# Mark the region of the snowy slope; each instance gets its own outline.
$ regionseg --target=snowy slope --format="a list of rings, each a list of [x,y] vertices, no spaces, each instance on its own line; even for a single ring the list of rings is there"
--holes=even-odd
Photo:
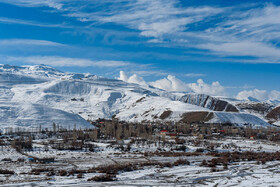
[[[182,118],[182,114],[189,111],[210,111],[206,109],[201,107],[189,104],[184,103],[179,101],[171,101],[171,100],[167,98],[157,97],[143,97],[140,102],[134,103],[123,109],[116,115],[116,117],[122,120],[133,122],[146,121],[178,121]],[[166,111],[171,111],[169,116],[165,118],[160,116]]]
[[[183,114],[187,112],[198,111],[213,112],[215,115],[211,122],[229,122],[240,124],[249,123],[255,125],[267,125],[264,121],[255,116],[247,114],[241,114],[237,111],[232,113],[226,112],[228,107],[233,107],[231,104],[223,101],[221,106],[221,100],[208,96],[196,94],[191,94],[188,100],[181,98],[187,93],[172,93],[168,92],[148,86],[127,83],[119,80],[103,78],[88,74],[64,73],[43,65],[33,66],[24,66],[20,67],[5,65],[0,65],[0,104],[1,116],[0,128],[11,126],[14,127],[29,127],[35,128],[42,124],[46,128],[50,128],[53,122],[57,123],[67,128],[76,124],[77,128],[87,128],[92,127],[86,120],[94,120],[100,118],[110,118],[114,115],[121,120],[137,122],[144,121],[180,121]],[[225,107],[225,110],[214,111],[220,106]],[[164,111],[169,111],[164,115]],[[200,101],[200,103],[195,102]]]
[[[24,89],[24,93],[33,92],[33,93],[37,91],[32,89],[29,92],[28,87],[35,87],[38,85],[42,85],[47,84],[51,81],[57,79],[60,77],[69,77],[69,75],[60,72],[52,68],[44,66],[31,66],[21,67],[5,65],[0,65],[0,129],[4,130],[8,128],[26,128],[31,129],[38,130],[41,125],[43,129],[47,128],[50,129],[53,127],[52,124],[55,123],[61,127],[66,128],[93,128],[93,126],[80,116],[69,112],[53,108],[47,105],[43,105],[36,102],[36,97],[22,98],[19,100],[14,99],[15,95],[17,95],[17,87],[20,87]]]
[[[0,125],[1,129],[14,128],[26,128],[33,129],[38,131],[41,125],[42,129],[53,129],[53,123],[55,123],[61,127],[69,129],[78,128],[92,128],[92,125],[90,124],[78,115],[77,114],[73,114],[60,110],[41,105],[37,104],[10,103],[5,105],[3,104],[0,105],[0,118],[6,120],[1,120]]]
[[[270,126],[270,125],[260,118],[256,117],[256,116],[244,113],[236,114],[238,113],[226,112],[217,112],[215,113],[214,114],[214,118],[209,121],[211,123],[226,123],[241,124],[263,126]]]

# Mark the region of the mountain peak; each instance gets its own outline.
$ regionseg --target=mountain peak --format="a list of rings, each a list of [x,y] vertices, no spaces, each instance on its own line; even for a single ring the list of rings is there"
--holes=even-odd
[[[259,100],[253,97],[250,96],[246,99],[248,99],[248,101],[257,102],[261,102]]]

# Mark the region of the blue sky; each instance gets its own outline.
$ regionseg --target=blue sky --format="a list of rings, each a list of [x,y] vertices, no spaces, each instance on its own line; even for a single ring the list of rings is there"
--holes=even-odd
[[[43,64],[50,65],[64,71],[81,72],[89,72],[94,74],[113,78],[118,76],[120,71],[125,71],[128,76],[135,74],[149,82],[165,79],[169,74],[187,84],[214,89],[213,84],[218,83],[223,89],[222,93],[212,93],[218,95],[236,96],[240,91],[242,96],[252,95],[259,98],[266,98],[271,99],[280,98],[280,84],[279,74],[280,70],[280,1],[269,1],[237,0],[233,1],[211,0],[186,0],[182,1],[176,0],[48,0],[0,0],[0,63],[17,65],[34,64]],[[198,79],[203,79],[203,84],[199,83]]]

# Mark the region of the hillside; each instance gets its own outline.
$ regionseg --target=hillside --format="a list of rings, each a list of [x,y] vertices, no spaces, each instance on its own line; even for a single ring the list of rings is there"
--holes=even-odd
[[[266,118],[277,125],[280,125],[280,106],[276,107],[269,112],[266,116]]]
[[[194,122],[217,123],[250,124],[259,126],[268,125],[265,121],[254,115],[248,114],[248,112],[241,110],[235,104],[230,102],[225,99],[199,94],[191,93],[173,93],[147,86],[128,83],[119,80],[103,78],[88,74],[64,73],[53,68],[44,65],[32,66],[21,66],[23,67],[4,65],[0,65],[0,79],[1,83],[0,92],[0,106],[2,123],[0,123],[1,129],[8,127],[19,127],[38,128],[39,124],[46,128],[51,128],[52,123],[54,122],[66,128],[75,126],[78,128],[89,128],[93,127],[85,120],[94,120],[100,118],[112,118],[113,115],[121,120],[136,122],[144,121],[151,122],[164,122],[171,121],[176,122],[185,119],[187,114],[190,119],[196,116],[195,112],[205,112],[211,114],[209,118],[198,118]]]

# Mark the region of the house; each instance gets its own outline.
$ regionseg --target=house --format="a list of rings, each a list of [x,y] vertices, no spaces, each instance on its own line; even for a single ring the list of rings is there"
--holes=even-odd
[[[227,133],[226,132],[226,130],[220,130],[219,132],[223,134]]]
[[[31,162],[35,162],[35,159],[31,157],[27,159],[29,160],[27,161]]]
[[[168,133],[168,131],[166,130],[161,130],[160,133],[161,136],[166,136]]]
[[[51,158],[53,157],[49,158],[42,158],[38,159],[38,162],[43,163],[51,163],[55,161],[55,158]]]
[[[176,133],[170,133],[168,134],[171,139],[176,139],[178,136],[178,134]]]

